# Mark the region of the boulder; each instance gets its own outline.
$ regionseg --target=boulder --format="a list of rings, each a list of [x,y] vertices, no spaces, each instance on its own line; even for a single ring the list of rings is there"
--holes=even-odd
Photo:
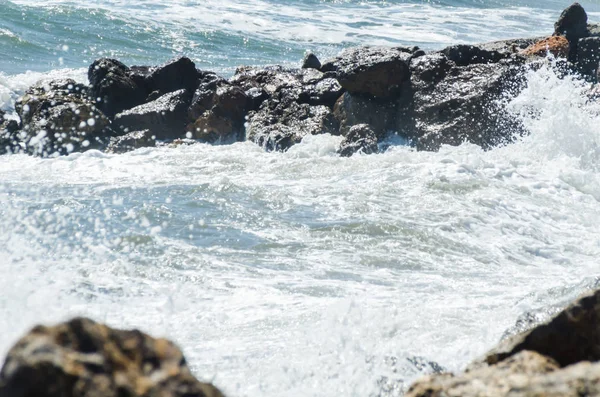
[[[162,65],[152,69],[150,73],[146,78],[146,83],[150,93],[155,93],[155,99],[159,96],[172,92],[184,89],[191,93],[195,91],[198,86],[199,80],[201,76],[201,72],[197,71],[194,63],[188,57],[182,57],[170,61]]]
[[[356,153],[371,154],[378,152],[377,137],[371,128],[366,124],[359,124],[351,127],[341,144],[338,152],[340,156],[347,157],[351,156]]]
[[[353,94],[366,95],[378,98],[394,98],[399,96],[403,90],[404,83],[408,81],[410,76],[409,63],[415,49],[400,47],[389,48],[379,47],[362,47],[345,50],[340,56],[326,62],[321,68],[321,72],[330,72],[336,77],[343,88]]]
[[[154,135],[156,139],[172,139],[185,137],[185,122],[187,115],[187,110],[191,99],[191,95],[185,88],[180,90],[168,93],[151,102],[146,103],[120,113],[115,116],[114,126],[122,131],[127,132],[141,130],[148,130]]]
[[[580,74],[589,81],[597,82],[597,73],[600,63],[600,37],[586,37],[588,38],[583,38],[578,41],[576,60],[577,60],[577,69]]]
[[[511,141],[516,135],[524,133],[522,124],[504,108],[504,99],[519,92],[524,86],[524,74],[517,58],[506,59],[497,63],[480,63],[464,66],[457,66],[449,59],[443,59],[444,53],[440,59],[439,56],[414,60],[411,64],[412,73],[411,80],[412,95],[406,95],[400,103],[395,131],[413,141],[417,148],[423,150],[437,150],[442,144],[459,145],[464,142],[470,142],[486,148]]]
[[[315,69],[319,70],[321,67],[321,63],[317,57],[316,55],[311,52],[308,52],[304,57],[302,63],[302,68],[305,69]]]
[[[586,12],[580,4],[576,2],[564,10],[561,14],[554,26],[555,28],[554,35],[563,35],[571,42],[588,36],[588,28],[587,23],[588,17]]]
[[[188,117],[190,121],[186,128],[194,138],[207,142],[230,142],[244,140],[244,130],[245,116],[255,103],[254,98],[249,97],[243,89],[230,83],[226,80],[216,76],[202,82],[196,91],[188,111]]]
[[[545,57],[549,53],[558,58],[568,58],[570,47],[569,41],[563,36],[552,36],[536,42],[520,52],[522,55],[526,56]]]
[[[133,131],[120,136],[111,138],[108,146],[106,150],[107,153],[123,153],[145,147],[156,147],[156,138],[150,130],[142,130],[140,131]]]
[[[319,105],[310,105],[306,103],[299,103],[292,100],[277,98],[265,102],[258,111],[248,113],[248,122],[246,128],[246,138],[269,150],[285,151],[295,144],[300,142],[304,136],[325,133],[337,133],[338,125],[331,111],[327,106]]]
[[[69,79],[38,83],[33,86],[16,102],[15,107],[23,126],[22,132],[18,134],[21,144],[25,146],[25,150],[36,155],[67,154],[73,151],[81,151],[93,148],[102,147],[114,133],[110,127],[110,121],[92,102],[88,96],[88,88]]]
[[[460,66],[464,66],[476,64],[480,64],[497,63],[501,60],[507,58],[507,54],[494,50],[487,49],[480,46],[460,44],[447,47],[441,51],[449,60]]]
[[[201,383],[191,374],[181,350],[167,339],[156,339],[137,330],[126,331],[114,329],[85,318],[76,318],[52,327],[37,326],[17,342],[8,353],[0,374],[0,395],[9,397],[106,397],[129,396],[200,397],[223,397],[222,393],[211,384]]]
[[[88,70],[88,77],[90,84],[90,94],[99,109],[106,115],[111,118],[123,111],[144,103],[149,92],[145,82],[145,78],[143,74],[131,69],[122,63],[114,59],[101,58],[95,61],[91,64]]]
[[[464,373],[455,375],[447,373],[425,377],[413,384],[406,395],[407,397],[458,396],[574,396],[600,396],[600,289],[578,299],[550,320],[532,329],[502,341],[498,346],[470,365]]]
[[[395,130],[398,111],[396,103],[392,101],[383,101],[359,95],[353,95],[346,91],[337,101],[334,107],[334,115],[339,124],[339,130],[342,135],[347,135],[352,127],[356,125],[366,124],[375,133],[377,137],[382,138],[390,131]]]

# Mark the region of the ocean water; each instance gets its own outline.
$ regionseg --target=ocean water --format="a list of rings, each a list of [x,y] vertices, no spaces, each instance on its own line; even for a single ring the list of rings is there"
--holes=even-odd
[[[167,336],[181,345],[196,376],[213,382],[231,396],[395,396],[434,362],[448,370],[458,370],[494,345],[521,315],[532,311],[540,320],[587,289],[600,286],[600,145],[600,104],[586,100],[586,85],[571,78],[559,79],[549,66],[528,74],[528,87],[508,104],[512,112],[525,122],[531,134],[516,143],[485,152],[470,143],[429,153],[398,145],[381,154],[341,158],[334,154],[341,139],[327,135],[310,137],[285,153],[268,153],[248,142],[222,146],[198,145],[144,149],[116,156],[93,151],[49,160],[14,154],[0,157],[0,356],[33,324],[57,322],[81,314],[120,328],[137,327],[156,336]],[[547,35],[567,1],[393,1],[157,0],[43,1],[0,1],[0,108],[12,112],[15,98],[38,79],[69,77],[85,82],[87,65],[100,56],[114,56],[130,64],[157,64],[184,53],[200,66],[229,76],[238,65],[297,64],[307,49],[324,58],[350,46],[365,44],[418,45],[431,50],[450,44]],[[600,22],[599,3],[583,2],[592,20]]]

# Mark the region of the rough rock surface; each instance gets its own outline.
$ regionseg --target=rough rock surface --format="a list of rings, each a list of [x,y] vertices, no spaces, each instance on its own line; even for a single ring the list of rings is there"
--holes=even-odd
[[[322,65],[320,61],[315,54],[314,54],[310,52],[304,56],[302,63],[302,68],[305,69],[310,68],[320,70]]]
[[[334,115],[339,123],[339,130],[342,135],[347,135],[352,127],[356,125],[366,124],[373,130],[377,137],[384,138],[389,131],[395,130],[398,111],[396,102],[381,101],[376,99],[358,95],[353,95],[347,92],[339,98],[334,107]]]
[[[446,374],[429,376],[414,383],[407,393],[406,397],[464,396],[600,396],[600,289],[580,298],[549,321],[530,330],[503,341],[482,358],[472,363],[465,373],[456,375]]]
[[[125,111],[116,115],[114,122],[115,127],[125,132],[128,132],[143,129],[148,129],[158,139],[172,139],[185,137],[185,131],[184,131],[186,115],[190,100],[191,95],[186,89],[176,91],[165,94],[155,100]]]
[[[600,65],[600,37],[587,37],[579,40],[578,42],[576,59],[577,61],[577,69],[585,78],[594,82],[598,81],[597,73]]]
[[[201,73],[197,71],[194,63],[188,57],[181,57],[154,68],[146,78],[146,84],[150,93],[154,93],[155,98],[171,92],[184,89],[191,93],[196,89]]]
[[[393,98],[401,94],[404,83],[409,80],[410,74],[408,65],[415,49],[402,47],[387,48],[379,47],[360,47],[344,51],[340,56],[326,62],[321,68],[321,72],[333,72],[343,88],[353,94],[360,94],[380,98]]]
[[[18,150],[18,140],[15,134],[19,128],[19,123],[15,120],[5,118],[5,113],[0,109],[0,155],[14,152]]]
[[[105,152],[112,153],[123,153],[143,147],[152,147],[156,146],[156,140],[154,134],[149,130],[144,130],[140,131],[133,131],[121,136],[111,138],[107,148]]]
[[[560,57],[565,58],[569,55],[569,51],[570,47],[569,42],[565,37],[561,36],[552,36],[536,42],[525,49],[521,51],[521,54],[527,56],[545,56],[549,53],[556,57]]]
[[[555,35],[563,35],[570,41],[579,39],[588,36],[588,31],[587,22],[588,18],[587,14],[582,6],[578,3],[574,3],[563,11],[555,25]]]
[[[348,133],[345,137],[340,146],[339,153],[341,156],[348,157],[356,153],[371,154],[378,152],[377,137],[371,128],[366,124],[358,124],[351,127]]]
[[[23,130],[18,134],[18,138],[23,144],[27,152],[39,155],[64,154],[96,147],[109,138],[114,133],[110,128],[110,120],[89,100],[87,87],[69,79],[38,83],[31,88],[16,102],[15,107],[23,125]]]
[[[210,384],[200,382],[192,375],[180,350],[171,342],[165,339],[155,339],[137,330],[129,331],[117,330],[84,318],[77,318],[53,327],[37,326],[15,344],[8,354],[0,374],[0,395],[8,397],[99,397],[136,396],[189,397],[223,397],[222,393]]]

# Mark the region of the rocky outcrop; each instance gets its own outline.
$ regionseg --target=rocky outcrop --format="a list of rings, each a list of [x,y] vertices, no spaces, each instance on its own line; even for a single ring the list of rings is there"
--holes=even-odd
[[[156,137],[151,131],[146,129],[147,130],[129,132],[124,135],[111,138],[107,148],[106,147],[106,152],[111,153],[123,153],[144,147],[152,147],[156,146]]]
[[[551,320],[530,330],[512,337],[502,342],[483,357],[471,364],[465,373],[456,375],[450,374],[431,375],[414,383],[406,395],[407,397],[462,396],[535,396],[539,395],[552,396],[600,396],[600,290],[582,297],[561,312]]]
[[[40,83],[30,88],[17,102],[15,107],[23,125],[23,129],[18,136],[26,151],[37,155],[65,154],[75,151],[80,151],[100,146],[114,133],[110,127],[110,121],[95,105],[89,98],[87,87],[72,80],[66,79],[44,83]]]
[[[150,102],[134,107],[116,115],[114,121],[114,125],[125,133],[136,130],[143,129],[147,129],[158,139],[173,139],[185,137],[184,129],[187,112],[191,97],[190,93],[185,89],[179,90],[165,94]]]
[[[8,353],[0,374],[0,395],[10,397],[105,397],[128,396],[199,397],[223,397],[222,393],[210,384],[200,382],[191,374],[181,350],[167,339],[156,339],[137,330],[127,331],[117,330],[84,318],[77,318],[52,327],[37,326],[15,344]]]
[[[376,135],[367,124],[358,124],[351,127],[344,139],[340,145],[339,154],[344,157],[348,157],[356,153],[371,154],[378,152],[377,136]]]

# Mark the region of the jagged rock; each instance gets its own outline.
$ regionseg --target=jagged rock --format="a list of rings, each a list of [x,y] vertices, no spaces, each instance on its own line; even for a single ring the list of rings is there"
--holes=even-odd
[[[393,98],[398,96],[402,91],[404,83],[408,81],[410,74],[408,65],[413,54],[413,49],[398,47],[393,48],[373,47],[360,47],[346,50],[339,56],[325,63],[321,68],[321,72],[333,72],[343,88],[353,94],[360,94],[380,98]]]
[[[597,74],[600,63],[600,37],[586,37],[588,38],[583,38],[578,41],[577,52],[577,69],[586,79],[596,82],[597,80]]]
[[[351,94],[346,92],[339,98],[334,107],[334,115],[339,123],[339,130],[342,135],[347,135],[352,126],[363,124],[367,124],[375,133],[379,137],[383,137],[390,131],[395,129],[396,120],[398,111],[397,106],[395,102],[377,100],[373,98]]]
[[[580,298],[549,321],[523,333],[503,341],[483,357],[470,365],[465,373],[456,375],[448,374],[430,376],[417,381],[409,390],[406,397],[429,396],[542,396],[600,396],[600,289]]]
[[[349,157],[356,153],[372,154],[378,152],[377,137],[371,128],[366,124],[359,124],[351,127],[348,132],[345,138],[340,145],[339,154],[344,157]]]
[[[187,110],[190,103],[191,97],[190,93],[184,89],[168,93],[151,102],[143,104],[115,115],[114,125],[121,130],[127,132],[148,129],[158,139],[172,139],[185,137],[185,122],[187,115]]]
[[[523,128],[518,119],[509,114],[502,105],[502,100],[506,95],[518,93],[524,87],[523,72],[519,66],[506,61],[495,63],[482,63],[465,66],[454,66],[450,69],[446,66],[435,66],[438,70],[446,72],[444,77],[432,80],[429,74],[425,74],[426,80],[421,79],[423,71],[418,71],[411,76],[412,96],[405,96],[400,106],[396,130],[401,135],[413,140],[418,149],[436,150],[443,144],[458,145],[467,141],[486,148],[511,141],[516,134],[523,133]],[[437,60],[437,65],[444,65],[442,60]],[[418,70],[419,64],[415,63],[414,68]]]
[[[15,108],[21,120],[23,129],[17,136],[24,146],[26,151],[38,155],[67,154],[73,151],[81,151],[102,146],[113,133],[110,127],[110,120],[89,100],[87,87],[69,79],[65,79],[33,85],[15,104]]]
[[[202,82],[196,91],[187,115],[191,121],[186,128],[195,138],[208,142],[241,141],[244,136],[244,127],[245,117],[255,102],[255,98],[251,98],[238,86],[231,85],[228,81],[221,78],[211,76]]]
[[[201,397],[224,397],[214,385],[199,382],[191,373],[179,348],[166,339],[156,339],[137,330],[127,331],[117,330],[84,318],[76,318],[67,322],[51,327],[37,326],[17,342],[8,353],[0,374],[0,395],[8,397],[108,397],[124,396]]]
[[[263,90],[269,97],[279,90],[283,87],[295,87],[300,85],[300,79],[298,76],[302,69],[290,69],[279,66],[267,66],[263,68],[249,67],[241,67],[237,69],[234,75],[230,80],[232,84],[240,87],[245,91],[255,88]]]
[[[140,73],[136,72],[117,60],[113,59],[102,58],[95,61],[91,64],[88,70],[88,77],[90,84],[90,95],[94,99],[97,106],[104,114],[111,118],[118,113],[144,103],[149,92],[145,84],[145,77]]]
[[[156,146],[156,139],[150,130],[142,130],[140,131],[133,131],[121,136],[111,138],[108,146],[105,152],[112,153],[123,153],[144,147],[152,147]]]
[[[587,22],[588,18],[587,14],[582,6],[578,3],[574,3],[563,11],[555,25],[555,35],[564,35],[570,42],[588,36],[588,31]]]
[[[338,129],[337,122],[328,107],[321,105],[313,106],[305,103],[301,104],[291,100],[271,100],[264,103],[258,111],[249,113],[246,134],[247,138],[268,150],[277,150],[284,151],[293,145],[300,142],[304,136],[325,133],[336,133]]]
[[[520,52],[521,54],[527,56],[532,56],[545,57],[549,53],[556,57],[567,58],[569,54],[570,46],[569,42],[564,36],[552,36],[536,42]]]
[[[588,24],[587,28],[588,30],[588,35],[591,37],[600,37],[600,24],[596,24],[598,23],[594,24]]]
[[[436,83],[445,78],[448,72],[452,69],[453,65],[445,54],[441,53],[432,53],[427,55],[412,59],[410,65],[412,80],[427,83]]]
[[[146,83],[149,88],[149,92],[156,92],[156,97],[161,96],[165,94],[183,89],[193,93],[198,86],[199,80],[201,76],[201,72],[197,71],[194,63],[188,57],[182,57],[168,62],[152,70],[150,74],[146,77]]]
[[[478,64],[498,63],[500,60],[505,59],[507,55],[497,51],[487,49],[472,45],[459,44],[457,45],[450,46],[441,51],[447,58],[459,66],[464,66]]]
[[[513,56],[520,53],[521,51],[530,46],[536,42],[545,38],[541,37],[539,38],[522,38],[505,40],[495,41],[492,42],[479,44],[478,47],[488,51],[493,51],[499,53],[503,55],[503,59]]]
[[[305,69],[312,68],[310,69],[315,69],[319,70],[321,67],[321,63],[317,57],[318,56],[314,55],[311,51],[304,56],[302,63],[302,68]]]
[[[565,309],[550,321],[524,333],[508,339],[501,343],[485,355],[481,362],[488,364],[494,364],[523,350],[531,350],[552,358],[564,367],[582,361],[600,361],[600,290],[584,296]]]

